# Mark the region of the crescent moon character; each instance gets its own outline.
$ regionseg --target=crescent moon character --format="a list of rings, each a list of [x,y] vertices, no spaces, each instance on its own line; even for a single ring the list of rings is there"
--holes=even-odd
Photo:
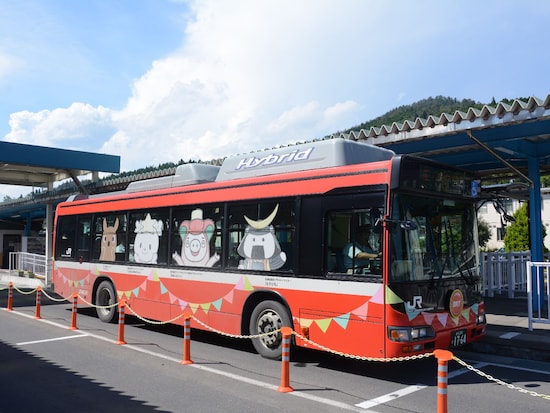
[[[266,218],[262,220],[258,220],[256,221],[252,220],[245,215],[244,217],[248,224],[250,226],[255,229],[260,229],[268,227],[271,223],[275,217],[278,211],[279,204],[277,204],[274,209],[272,213]]]

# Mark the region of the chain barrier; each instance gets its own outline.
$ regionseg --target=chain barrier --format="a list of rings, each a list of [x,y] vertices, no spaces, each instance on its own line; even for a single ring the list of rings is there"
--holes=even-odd
[[[232,338],[247,339],[261,338],[280,333],[281,329],[274,330],[270,332],[253,335],[238,335],[224,332],[216,329],[206,324],[194,316],[190,317],[206,329],[221,335]]]
[[[38,287],[37,287],[30,291],[25,291],[21,290],[15,285],[13,285],[13,289],[23,295],[29,295],[35,293],[38,289]]]
[[[550,400],[550,395],[543,394],[517,386],[507,383],[488,374],[470,365],[464,361],[453,355],[453,360],[454,360],[469,370],[488,380],[500,385],[504,386],[510,389],[515,390],[521,393],[527,394],[531,396],[540,397],[547,400]]]
[[[292,330],[291,333],[306,343],[323,351],[336,355],[352,359],[373,362],[398,362],[416,360],[434,356],[434,352],[416,355],[387,358],[370,357],[360,356],[338,351],[317,343],[309,339],[296,331]],[[452,359],[469,370],[490,381],[521,393],[536,397],[540,397],[546,400],[550,400],[550,395],[543,394],[508,383],[494,377],[476,368],[457,357],[453,355]],[[239,339],[256,339],[282,333],[282,329],[274,330],[270,332],[251,335],[244,335],[227,333],[217,329],[205,323],[193,315],[189,317],[207,330],[227,337]],[[184,312],[169,320],[163,321],[157,321],[146,318],[142,316],[135,311],[126,302],[125,306],[132,314],[143,322],[155,325],[162,325],[171,324],[188,314]],[[119,306],[119,302],[103,306],[96,305],[89,302],[78,294],[77,296],[84,304],[95,308],[108,309]],[[52,296],[45,290],[41,290],[41,293],[54,302],[70,301],[75,296],[57,298]],[[24,295],[29,295],[37,292],[38,288],[28,291],[23,291],[13,285],[13,289]],[[2,287],[0,291],[8,289],[10,287]]]
[[[134,311],[128,303],[126,303],[125,308],[126,308],[135,316],[142,321],[150,324],[157,325],[164,325],[173,323],[179,319],[185,316],[185,313],[182,313],[172,319],[165,321],[159,321],[148,319],[140,315]]]
[[[59,298],[54,297],[48,294],[46,290],[43,289],[42,292],[46,297],[52,301],[57,302],[70,301],[72,297],[72,294],[70,297],[66,298],[63,297]]]
[[[430,357],[434,355],[433,353],[427,353],[409,356],[394,357],[390,358],[385,358],[369,357],[353,355],[348,353],[342,352],[337,351],[325,346],[319,344],[294,331],[292,331],[293,334],[301,339],[305,342],[322,350],[332,354],[338,355],[344,357],[358,360],[376,362],[380,362],[407,361],[420,359]]]
[[[119,305],[119,302],[116,302],[112,304],[108,305],[100,305],[94,304],[88,301],[83,297],[79,295],[78,296],[79,298],[84,304],[93,308],[105,309],[109,309],[120,306]]]

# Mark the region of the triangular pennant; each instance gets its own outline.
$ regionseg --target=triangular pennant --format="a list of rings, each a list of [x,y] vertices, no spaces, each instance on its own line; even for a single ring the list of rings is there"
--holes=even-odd
[[[179,305],[182,310],[186,308],[188,304],[186,301],[180,299],[178,300],[179,304]]]
[[[193,313],[194,315],[195,313],[198,309],[199,305],[198,304],[190,303],[188,304],[191,309]]]
[[[447,322],[448,316],[448,314],[446,313],[438,313],[437,316],[438,321],[445,327]]]
[[[435,316],[433,313],[423,312],[423,316],[426,323],[427,324],[431,326],[435,317]]]
[[[471,308],[474,313],[474,314],[478,315],[479,313],[479,304],[473,304]]]
[[[160,283],[160,288],[161,294],[164,294],[168,292],[168,290],[161,281]]]
[[[386,300],[386,304],[398,304],[403,302],[403,300],[397,295],[388,287],[386,287],[385,296]]]
[[[147,289],[147,280],[146,278],[142,284],[141,284],[139,288],[143,290],[144,291],[148,290]]]
[[[233,303],[234,292],[233,288],[229,293],[224,296],[223,299],[230,303]]]
[[[470,317],[470,309],[468,308],[469,309],[464,309],[461,313],[462,317],[464,317],[469,323]]]
[[[326,332],[329,327],[331,320],[332,319],[328,318],[326,319],[321,319],[315,320],[315,322],[323,332],[323,333],[327,333]]]
[[[160,281],[160,279],[156,271],[154,269],[153,271],[153,281]]]
[[[130,291],[126,291],[124,292],[123,292],[127,299],[130,299],[131,295],[132,292]]]
[[[249,277],[245,277],[244,282],[244,290],[247,291],[253,291],[254,289],[254,288],[250,282],[248,278]]]
[[[223,299],[219,299],[213,302],[212,301],[212,305],[216,308],[216,310],[220,311],[222,304]]]
[[[139,295],[140,288],[138,287],[136,288],[132,291],[135,296],[136,297],[140,296]]]
[[[410,306],[407,302],[403,303],[405,304],[406,313],[410,321],[417,317],[420,313],[420,311],[413,306]]]
[[[368,311],[368,306],[369,302],[368,301],[364,303],[364,304],[352,311],[352,315],[353,314],[359,317],[363,320],[366,320]]]
[[[204,304],[200,304],[200,306],[205,313],[208,314],[211,304],[212,303],[206,303]]]
[[[350,315],[350,313],[348,313],[334,318],[334,321],[340,325],[343,329],[346,329],[349,321]]]
[[[240,277],[240,278],[236,285],[235,284],[235,289],[238,290],[244,290],[244,277]]]
[[[83,279],[79,281],[79,282],[82,287],[85,283],[85,280]]]
[[[172,304],[178,301],[177,297],[170,292],[168,292],[170,304],[171,302]]]
[[[312,319],[296,318],[296,319],[301,327],[305,327],[309,328],[313,322],[313,320]]]
[[[381,285],[377,292],[373,295],[369,301],[369,302],[379,304],[384,304],[384,285]]]

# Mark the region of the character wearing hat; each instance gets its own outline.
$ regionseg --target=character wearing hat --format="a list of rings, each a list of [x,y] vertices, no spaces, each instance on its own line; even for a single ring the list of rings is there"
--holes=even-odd
[[[218,254],[210,255],[210,241],[214,234],[215,230],[215,225],[212,219],[203,219],[203,213],[202,209],[196,209],[192,211],[191,220],[184,220],[180,226],[179,231],[182,242],[181,257],[176,251],[173,255],[173,259],[180,265],[185,266],[208,267],[212,267],[220,258]]]

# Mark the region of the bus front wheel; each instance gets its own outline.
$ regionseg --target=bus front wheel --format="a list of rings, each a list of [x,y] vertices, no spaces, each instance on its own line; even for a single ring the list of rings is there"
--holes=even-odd
[[[252,342],[256,350],[262,357],[276,360],[281,358],[282,352],[282,334],[278,332],[271,334],[267,334],[276,331],[284,326],[291,327],[291,321],[287,310],[280,302],[268,300],[260,302],[254,309],[251,316],[250,323],[250,335],[259,337],[252,337]]]
[[[118,310],[116,305],[117,301],[115,291],[113,284],[109,281],[102,281],[99,285],[96,294],[96,298],[95,302],[96,306],[96,312],[100,320],[107,323],[113,323],[117,318]]]

